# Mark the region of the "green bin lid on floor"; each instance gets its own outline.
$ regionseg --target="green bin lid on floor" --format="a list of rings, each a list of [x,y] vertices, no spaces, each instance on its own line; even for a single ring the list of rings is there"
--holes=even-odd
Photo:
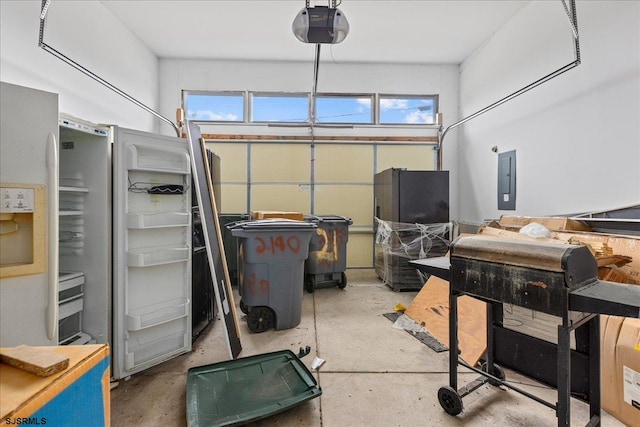
[[[236,426],[258,420],[286,410],[313,398],[320,396],[322,392],[312,374],[294,353],[289,350],[257,355],[189,369],[187,379],[187,423],[189,427]]]

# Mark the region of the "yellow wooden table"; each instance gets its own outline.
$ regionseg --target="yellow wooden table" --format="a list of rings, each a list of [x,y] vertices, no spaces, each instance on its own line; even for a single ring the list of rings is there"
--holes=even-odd
[[[49,351],[69,358],[69,365],[67,369],[47,377],[41,377],[13,367],[0,362],[0,419],[3,424],[14,425],[22,424],[64,426],[110,426],[109,349],[107,345],[82,345],[75,346],[39,347],[44,351]]]

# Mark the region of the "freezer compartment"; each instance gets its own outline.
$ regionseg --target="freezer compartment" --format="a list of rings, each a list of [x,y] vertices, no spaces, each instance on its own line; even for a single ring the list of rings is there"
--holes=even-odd
[[[74,314],[63,319],[59,321],[59,344],[63,345],[68,344],[76,340],[78,336],[82,333],[82,312],[78,312]]]
[[[89,335],[83,332],[73,336],[72,338],[63,344],[67,345],[79,345],[96,344],[96,340],[94,339]]]
[[[82,332],[82,311],[84,306],[84,302],[82,298],[78,298],[66,303],[60,304],[59,309],[59,320],[58,324],[59,330],[59,344],[64,344]]]
[[[167,264],[188,261],[192,250],[188,247],[183,247],[181,248],[147,249],[141,249],[131,250],[127,252],[127,265],[130,267],[144,267]]]
[[[127,322],[127,328],[130,332],[155,326],[181,318],[188,316],[189,312],[190,302],[188,299],[180,298],[174,300],[137,308],[131,309],[126,316]]]
[[[174,356],[186,352],[190,346],[190,333],[178,332],[167,334],[160,330],[160,335],[155,339],[150,341],[146,341],[144,336],[138,336],[138,333],[132,332],[130,342],[134,342],[138,341],[134,349],[128,348],[125,354],[125,369],[129,371],[136,369],[136,371],[155,365]]]
[[[71,302],[80,297],[83,303],[81,334],[73,336],[66,344],[72,345],[96,342],[102,344],[110,342],[111,318],[111,295],[112,217],[111,212],[112,192],[112,146],[107,129],[62,114],[59,123],[59,209],[64,215],[59,218],[59,266],[60,270],[59,293],[59,303]]]
[[[84,295],[83,289],[83,285],[81,284],[76,286],[59,292],[59,303],[65,303],[71,301]]]
[[[127,169],[132,170],[160,172],[182,174],[189,174],[190,168],[190,156],[185,152],[180,152],[161,149],[156,149],[148,146],[131,144],[127,148]]]
[[[151,213],[129,213],[127,216],[127,224],[129,229],[161,228],[166,227],[171,227],[188,226],[191,214],[187,212],[153,212]]]
[[[59,319],[62,320],[79,312],[83,310],[83,298],[78,298],[74,300],[64,304],[60,304],[59,309]]]
[[[70,301],[83,296],[84,292],[83,291],[85,280],[84,274],[81,272],[59,272],[59,289],[58,299],[60,304]]]

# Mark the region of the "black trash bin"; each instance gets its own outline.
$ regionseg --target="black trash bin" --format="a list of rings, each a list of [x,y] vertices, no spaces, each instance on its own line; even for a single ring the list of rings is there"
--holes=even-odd
[[[317,228],[310,241],[308,258],[305,262],[305,289],[312,294],[316,288],[333,287],[345,288],[347,284],[346,272],[347,260],[346,256],[348,237],[348,227],[354,222],[349,218],[336,215],[306,215],[305,221],[316,224]]]
[[[228,213],[222,213],[224,214],[219,214],[220,228],[222,232],[222,236],[230,282],[232,286],[238,286],[238,253],[237,240],[233,237],[231,232],[227,225],[242,221],[247,221],[251,218],[248,214]]]

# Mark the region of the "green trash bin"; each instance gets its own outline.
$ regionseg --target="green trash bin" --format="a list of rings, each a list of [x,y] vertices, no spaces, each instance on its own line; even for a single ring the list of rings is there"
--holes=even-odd
[[[305,288],[311,294],[318,288],[337,286],[342,289],[346,287],[347,283],[346,271],[347,263],[346,255],[348,238],[348,227],[353,223],[350,218],[334,215],[306,215],[305,221],[316,224],[317,228],[310,241],[309,255],[305,263]]]
[[[238,223],[228,225],[233,235],[238,238],[238,290],[241,297],[240,308],[247,316],[248,327],[253,332],[263,332],[273,327],[277,330],[293,328],[301,322],[302,298],[304,282],[304,262],[308,255],[310,239],[317,226],[309,222],[280,219],[265,219]]]

